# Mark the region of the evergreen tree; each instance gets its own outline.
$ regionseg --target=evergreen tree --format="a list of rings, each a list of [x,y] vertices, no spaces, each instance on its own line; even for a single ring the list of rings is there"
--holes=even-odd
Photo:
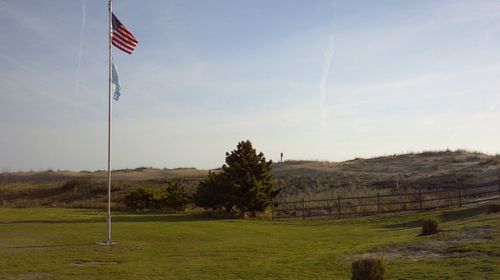
[[[204,180],[199,183],[194,200],[196,205],[200,207],[208,207],[217,210],[223,208],[228,212],[232,209],[235,204],[234,191],[232,187],[224,173],[217,173],[210,171],[207,179]]]
[[[266,161],[262,152],[258,154],[249,140],[238,143],[237,148],[230,153],[226,153],[226,163],[221,167],[230,184],[236,206],[242,211],[262,212],[269,205],[274,194],[272,190],[272,178],[270,174],[272,161]]]

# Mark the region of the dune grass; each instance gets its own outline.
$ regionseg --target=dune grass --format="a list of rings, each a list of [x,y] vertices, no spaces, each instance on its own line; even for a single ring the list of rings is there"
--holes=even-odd
[[[0,279],[250,279],[350,279],[351,262],[363,254],[373,252],[384,255],[388,248],[407,247],[411,248],[441,239],[445,240],[470,229],[481,229],[488,234],[487,239],[471,240],[444,248],[439,252],[450,255],[417,259],[407,256],[385,256],[389,279],[497,279],[500,274],[499,214],[487,214],[487,206],[471,208],[388,217],[331,221],[280,221],[276,222],[257,220],[208,220],[186,215],[140,215],[125,213],[114,214],[113,237],[119,244],[108,247],[97,245],[105,236],[105,212],[86,209],[45,208],[41,209],[0,209]],[[433,236],[419,237],[422,219],[439,219],[443,231]]]

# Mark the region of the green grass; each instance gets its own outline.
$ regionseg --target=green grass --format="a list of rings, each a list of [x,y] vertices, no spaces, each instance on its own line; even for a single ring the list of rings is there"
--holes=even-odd
[[[275,222],[255,220],[205,220],[183,215],[142,215],[119,213],[114,214],[113,237],[119,244],[108,247],[96,245],[105,238],[105,224],[104,211],[53,208],[29,209],[0,209],[0,279],[248,279],[350,279],[351,261],[361,254],[369,252],[383,252],[387,248],[428,243],[434,240],[454,240],[453,235],[472,228],[485,228],[491,239],[484,242],[469,241],[455,244],[442,250],[449,253],[450,257],[419,260],[403,257],[386,259],[389,279],[500,279],[500,246],[498,241],[500,228],[499,214],[486,215],[486,206],[442,212],[435,212],[378,218],[331,221],[279,221]],[[439,219],[443,231],[433,236],[417,237],[421,230],[420,221],[425,218]]]

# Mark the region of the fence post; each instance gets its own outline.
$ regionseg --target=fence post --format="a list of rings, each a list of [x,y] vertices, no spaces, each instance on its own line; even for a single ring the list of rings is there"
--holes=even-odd
[[[273,222],[274,218],[274,198],[272,198],[272,202],[271,213],[271,219]]]
[[[377,198],[378,214],[379,218],[381,215],[381,208],[380,199],[380,195],[381,194],[377,193]]]
[[[422,207],[422,199],[423,201],[422,194],[422,190],[420,185],[419,188],[419,208],[421,211]]]
[[[461,192],[462,187],[462,183],[460,180],[458,186],[459,203],[459,207],[462,207],[462,190]]]
[[[330,203],[331,202],[330,210],[330,214],[333,215],[334,207],[334,199],[332,199],[327,202]]]
[[[500,197],[500,175],[497,171],[497,175],[498,187],[498,194]]]
[[[305,202],[303,197],[302,200],[302,220],[305,220]]]
[[[338,209],[339,219],[342,219],[341,203],[341,199],[339,194],[338,197],[338,203],[337,207]]]

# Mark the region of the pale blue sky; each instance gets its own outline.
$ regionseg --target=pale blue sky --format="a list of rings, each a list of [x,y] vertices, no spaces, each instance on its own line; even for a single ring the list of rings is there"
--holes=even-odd
[[[270,159],[277,160],[281,151],[287,159],[313,159],[335,161],[411,151],[464,148],[495,154],[500,151],[500,1],[305,1],[188,1],[150,1],[114,0],[114,13],[138,38],[139,44],[132,56],[114,50],[122,87],[121,100],[113,103],[113,168],[146,166],[215,168],[223,164],[225,152],[234,149],[238,141],[248,139]],[[0,168],[11,170],[48,169],[106,169],[107,93],[107,0],[70,1],[0,0],[0,128]]]

